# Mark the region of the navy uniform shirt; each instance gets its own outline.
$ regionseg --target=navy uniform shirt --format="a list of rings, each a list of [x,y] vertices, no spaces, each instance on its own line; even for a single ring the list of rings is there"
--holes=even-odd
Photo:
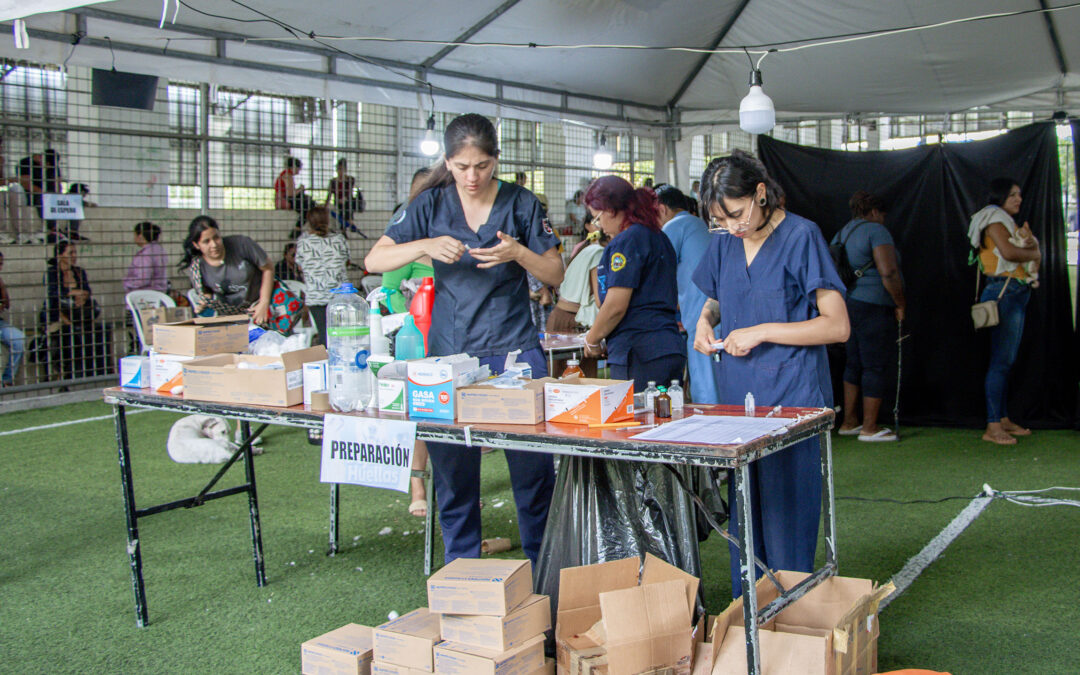
[[[618,365],[628,365],[628,354],[632,347],[645,357],[656,357],[674,354],[685,354],[686,342],[679,336],[676,318],[678,297],[676,253],[669,239],[661,232],[652,230],[642,224],[633,224],[616,236],[606,247],[597,268],[599,295],[602,303],[611,287],[625,287],[633,290],[626,314],[607,338],[608,362]]]
[[[479,357],[504,354],[515,349],[525,350],[539,347],[538,333],[531,319],[526,271],[518,264],[510,261],[485,270],[477,267],[478,261],[467,252],[455,263],[449,264],[434,260],[435,292],[432,323],[428,338],[429,355],[438,356],[464,352]],[[385,234],[399,244],[421,239],[451,236],[471,248],[490,248],[500,243],[496,232],[504,232],[535,253],[542,255],[559,244],[535,195],[522,187],[500,181],[498,192],[487,222],[474,233],[468,226],[455,184],[426,190],[395,215]]]

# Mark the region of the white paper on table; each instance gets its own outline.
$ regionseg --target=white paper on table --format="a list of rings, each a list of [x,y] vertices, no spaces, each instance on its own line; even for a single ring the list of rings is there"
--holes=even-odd
[[[744,443],[763,436],[786,433],[786,426],[794,421],[790,419],[757,417],[701,415],[693,415],[688,417],[665,424],[633,436],[632,440],[664,441],[703,444],[727,444]]]

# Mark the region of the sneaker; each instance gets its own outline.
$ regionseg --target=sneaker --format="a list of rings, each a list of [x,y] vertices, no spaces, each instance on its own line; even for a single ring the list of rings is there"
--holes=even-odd
[[[17,242],[16,238],[6,235],[0,235],[0,245],[9,245],[16,244]]]
[[[46,237],[43,233],[37,233],[33,234],[20,234],[18,242],[21,245],[39,245],[45,243]]]

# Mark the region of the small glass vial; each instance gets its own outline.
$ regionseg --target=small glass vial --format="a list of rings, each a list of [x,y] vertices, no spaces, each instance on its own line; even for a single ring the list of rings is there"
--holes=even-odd
[[[567,361],[567,365],[560,379],[564,379],[570,377],[577,376],[582,377],[584,374],[580,366],[579,359],[572,358]]]
[[[755,417],[755,400],[753,394],[750,392],[748,392],[744,400],[744,415],[747,417]]]
[[[658,392],[654,399],[654,415],[659,418],[670,418],[672,415],[672,401],[667,392],[667,388],[662,386],[658,388]]]
[[[648,385],[644,392],[644,405],[647,410],[652,410],[654,405],[654,399],[658,392],[655,381],[648,381]]]
[[[671,408],[673,412],[677,412],[682,411],[684,404],[684,392],[679,384],[679,380],[673,379],[670,386],[667,388],[667,392],[671,400]]]

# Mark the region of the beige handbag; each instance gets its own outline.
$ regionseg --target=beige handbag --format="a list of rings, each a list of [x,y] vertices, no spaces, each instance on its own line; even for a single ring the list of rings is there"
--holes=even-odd
[[[1001,291],[996,299],[982,302],[977,302],[971,306],[971,315],[975,330],[992,327],[998,325],[1000,320],[998,309],[998,303],[1003,296],[1006,289],[1012,277],[1006,277],[1006,281]],[[977,269],[977,278],[975,299],[978,300],[980,283],[981,269]]]

